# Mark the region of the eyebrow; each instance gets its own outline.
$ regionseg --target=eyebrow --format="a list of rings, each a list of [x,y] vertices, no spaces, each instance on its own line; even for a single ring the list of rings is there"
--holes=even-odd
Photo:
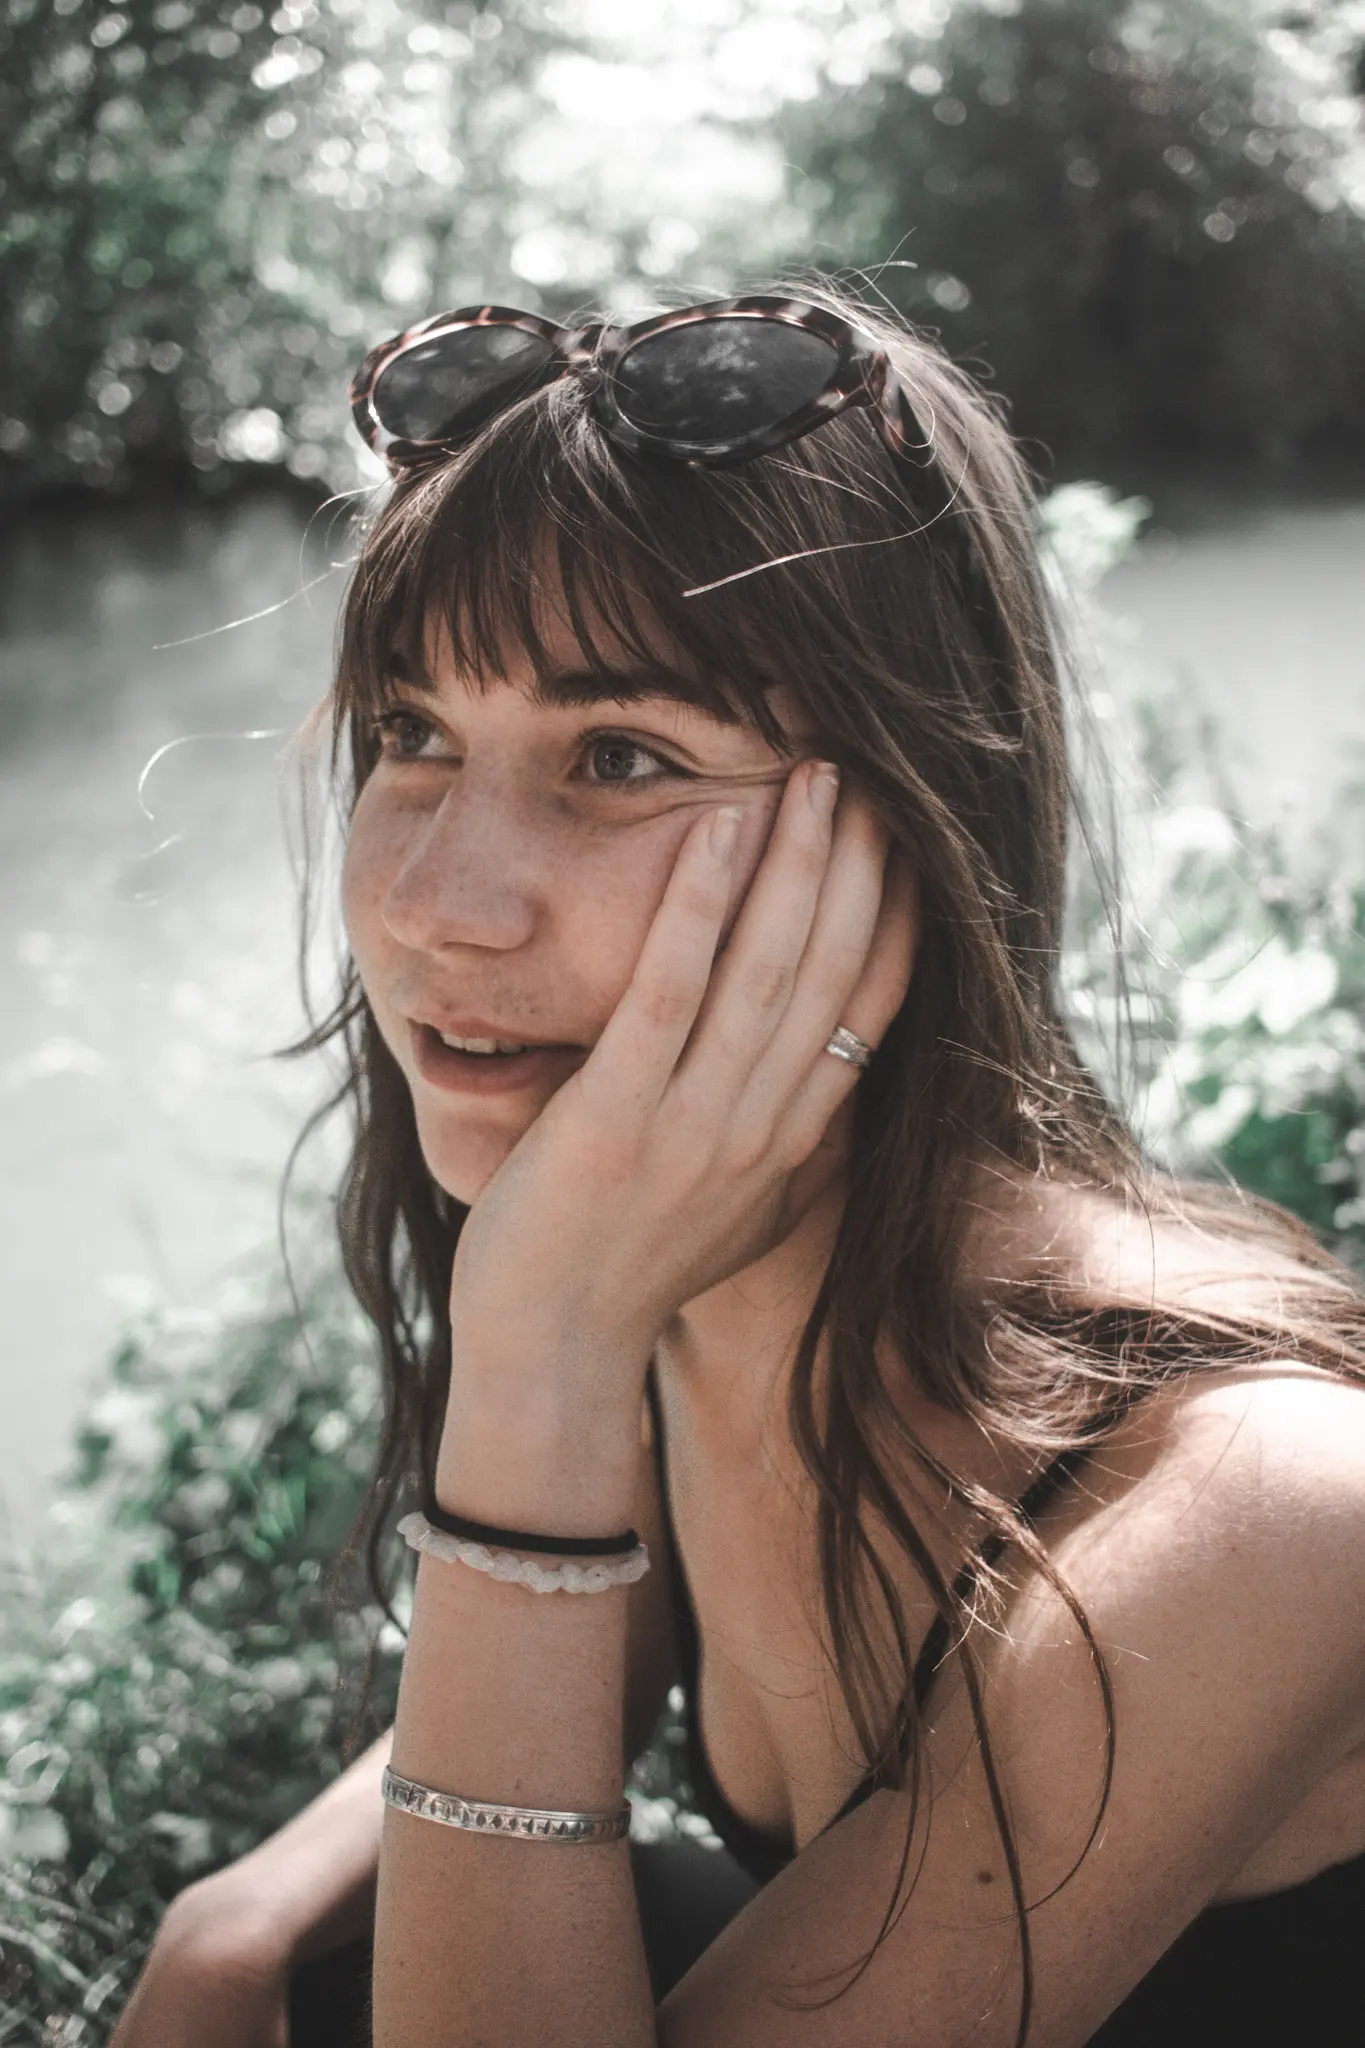
[[[663,665],[599,670],[560,668],[538,676],[528,694],[532,703],[547,708],[583,708],[598,704],[660,698],[710,710],[694,688],[684,687],[681,675]],[[413,688],[425,694],[435,694],[440,686],[426,671],[395,650],[385,663],[386,680]],[[714,709],[711,714],[726,722]]]

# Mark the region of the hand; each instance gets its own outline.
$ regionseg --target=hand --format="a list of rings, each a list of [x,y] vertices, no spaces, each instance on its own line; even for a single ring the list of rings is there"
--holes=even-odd
[[[289,1954],[262,1932],[237,1922],[221,1905],[210,1879],[180,1895],[168,1910],[129,2001],[110,2040],[110,2048],[288,2048]]]
[[[875,1047],[905,997],[913,962],[915,927],[913,878],[865,797],[847,790],[835,811],[833,771],[805,761],[790,774],[770,840],[725,950],[716,956],[732,893],[734,813],[706,811],[685,839],[628,988],[582,1067],[559,1089],[480,1194],[464,1226],[452,1274],[453,1405],[479,1395],[467,1376],[487,1368],[525,1388],[538,1372],[555,1381],[599,1368],[621,1376],[623,1356],[636,1359],[641,1380],[649,1349],[673,1312],[780,1243],[829,1176],[829,1162],[812,1157],[858,1080],[858,1070],[823,1049],[834,1026],[842,1022]],[[638,1387],[621,1387],[622,1413],[638,1435]],[[579,1379],[571,1389],[600,1413],[601,1385]]]

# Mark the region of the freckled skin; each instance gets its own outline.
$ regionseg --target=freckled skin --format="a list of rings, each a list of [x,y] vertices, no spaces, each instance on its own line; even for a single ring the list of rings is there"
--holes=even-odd
[[[472,1202],[563,1079],[483,1100],[434,1090],[417,1073],[406,1018],[416,1009],[488,1018],[509,1040],[524,1035],[590,1048],[624,992],[683,840],[699,809],[734,803],[743,810],[728,931],[763,851],[790,766],[757,734],[665,697],[571,707],[536,705],[527,693],[535,677],[524,655],[509,663],[506,684],[468,686],[439,646],[429,667],[438,692],[401,691],[402,702],[434,730],[392,729],[353,814],[342,874],[343,913],[356,966],[380,1031],[411,1087],[423,1157],[436,1182],[460,1202]],[[659,754],[632,757],[631,783],[596,781],[590,735],[604,732]],[[563,628],[547,637],[556,663],[582,666],[577,644]],[[675,764],[693,779],[654,771]]]

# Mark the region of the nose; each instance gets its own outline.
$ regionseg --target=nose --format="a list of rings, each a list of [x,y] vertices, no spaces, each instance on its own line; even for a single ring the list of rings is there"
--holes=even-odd
[[[504,791],[479,790],[453,782],[435,811],[418,824],[409,850],[393,877],[381,905],[384,922],[394,938],[409,949],[432,952],[470,946],[503,952],[525,945],[535,932],[544,899],[536,876],[546,871],[537,858],[537,836],[532,819]]]

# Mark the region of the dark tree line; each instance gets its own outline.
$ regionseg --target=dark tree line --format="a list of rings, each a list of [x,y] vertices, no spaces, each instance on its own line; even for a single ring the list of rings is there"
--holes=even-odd
[[[953,352],[989,364],[1021,430],[1049,447],[1063,472],[1107,475],[1141,462],[1237,455],[1282,467],[1322,453],[1365,452],[1365,163],[1347,153],[1352,97],[1365,88],[1365,63],[1349,37],[1351,9],[1288,10],[1267,22],[1247,0],[1030,0],[1013,14],[991,5],[959,7],[936,39],[901,38],[867,81],[789,112],[783,134],[818,236],[845,261],[874,265],[894,251],[918,268],[885,270],[878,281],[890,297],[940,328]]]

